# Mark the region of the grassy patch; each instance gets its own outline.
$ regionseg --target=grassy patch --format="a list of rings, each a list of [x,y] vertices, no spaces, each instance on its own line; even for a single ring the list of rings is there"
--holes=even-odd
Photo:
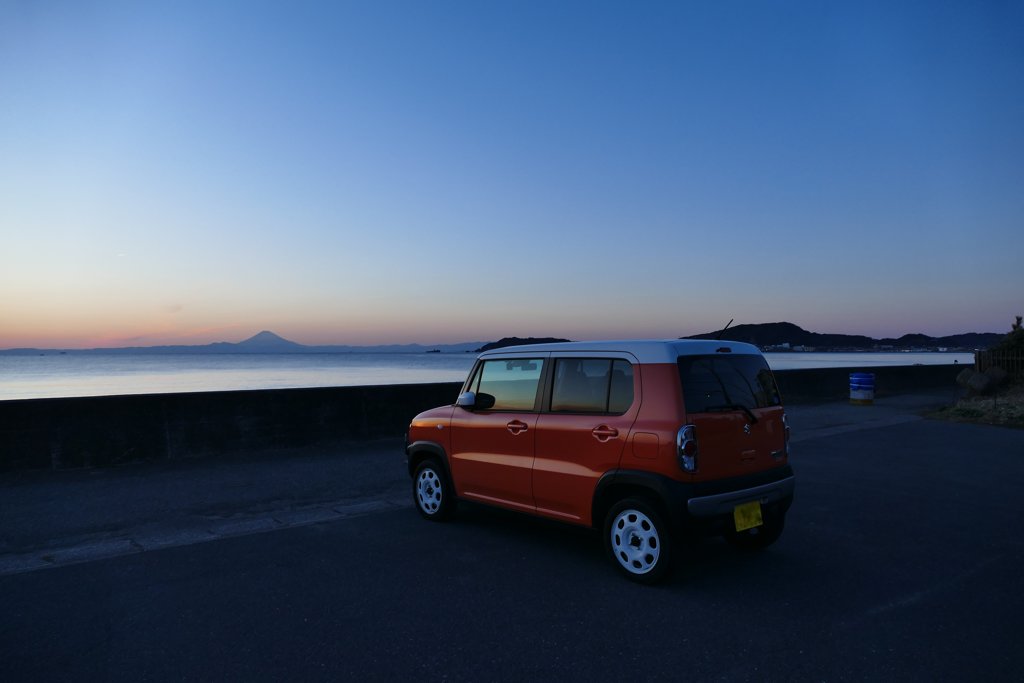
[[[930,417],[960,422],[967,422],[1024,428],[1024,384],[1001,389],[996,395],[972,397],[960,399],[956,404],[931,413]]]

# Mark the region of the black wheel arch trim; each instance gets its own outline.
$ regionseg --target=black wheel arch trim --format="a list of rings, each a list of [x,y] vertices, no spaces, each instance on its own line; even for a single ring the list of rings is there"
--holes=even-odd
[[[600,478],[595,489],[594,499],[599,499],[607,488],[613,485],[627,485],[638,486],[651,489],[657,493],[666,493],[670,479],[660,474],[639,470],[625,470],[620,469],[607,472]]]
[[[446,474],[450,477],[450,467],[447,454],[443,446],[436,442],[426,441],[423,440],[410,443],[406,450],[407,458],[407,467],[409,475],[413,476],[416,467],[421,461],[427,457],[434,456],[441,460],[442,466],[447,470]]]
[[[595,488],[592,500],[592,524],[599,529],[604,522],[602,513],[614,506],[614,501],[605,500],[605,492],[613,486],[628,486],[648,490],[657,497],[656,505],[668,505],[673,496],[671,492],[671,479],[660,474],[639,470],[627,470],[620,469],[607,472],[600,478]]]

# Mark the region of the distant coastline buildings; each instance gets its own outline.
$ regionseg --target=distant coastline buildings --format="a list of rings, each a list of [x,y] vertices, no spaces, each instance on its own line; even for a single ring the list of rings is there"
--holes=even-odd
[[[924,346],[898,347],[889,344],[866,347],[853,346],[849,347],[818,347],[799,344],[795,345],[785,342],[780,344],[772,344],[758,347],[765,353],[784,353],[788,352],[801,353],[805,352],[810,353],[869,353],[873,352],[884,353],[926,353],[930,352],[947,353],[970,353],[979,349],[972,347]]]

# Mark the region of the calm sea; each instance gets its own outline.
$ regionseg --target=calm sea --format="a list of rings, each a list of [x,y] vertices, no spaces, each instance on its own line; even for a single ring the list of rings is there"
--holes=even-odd
[[[172,355],[82,354],[69,353],[31,356],[0,355],[0,400],[40,398],[259,389],[444,382],[464,381],[476,354],[375,354],[371,353],[234,355]],[[926,364],[974,364],[971,353],[783,353],[766,355],[774,370],[829,367],[854,367]]]

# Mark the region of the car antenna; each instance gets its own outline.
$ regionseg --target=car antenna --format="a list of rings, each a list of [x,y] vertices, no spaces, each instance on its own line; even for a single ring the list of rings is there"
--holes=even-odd
[[[729,328],[734,320],[735,319],[730,319],[730,320],[724,328],[719,332],[715,338],[716,340],[720,340],[725,331]]]

